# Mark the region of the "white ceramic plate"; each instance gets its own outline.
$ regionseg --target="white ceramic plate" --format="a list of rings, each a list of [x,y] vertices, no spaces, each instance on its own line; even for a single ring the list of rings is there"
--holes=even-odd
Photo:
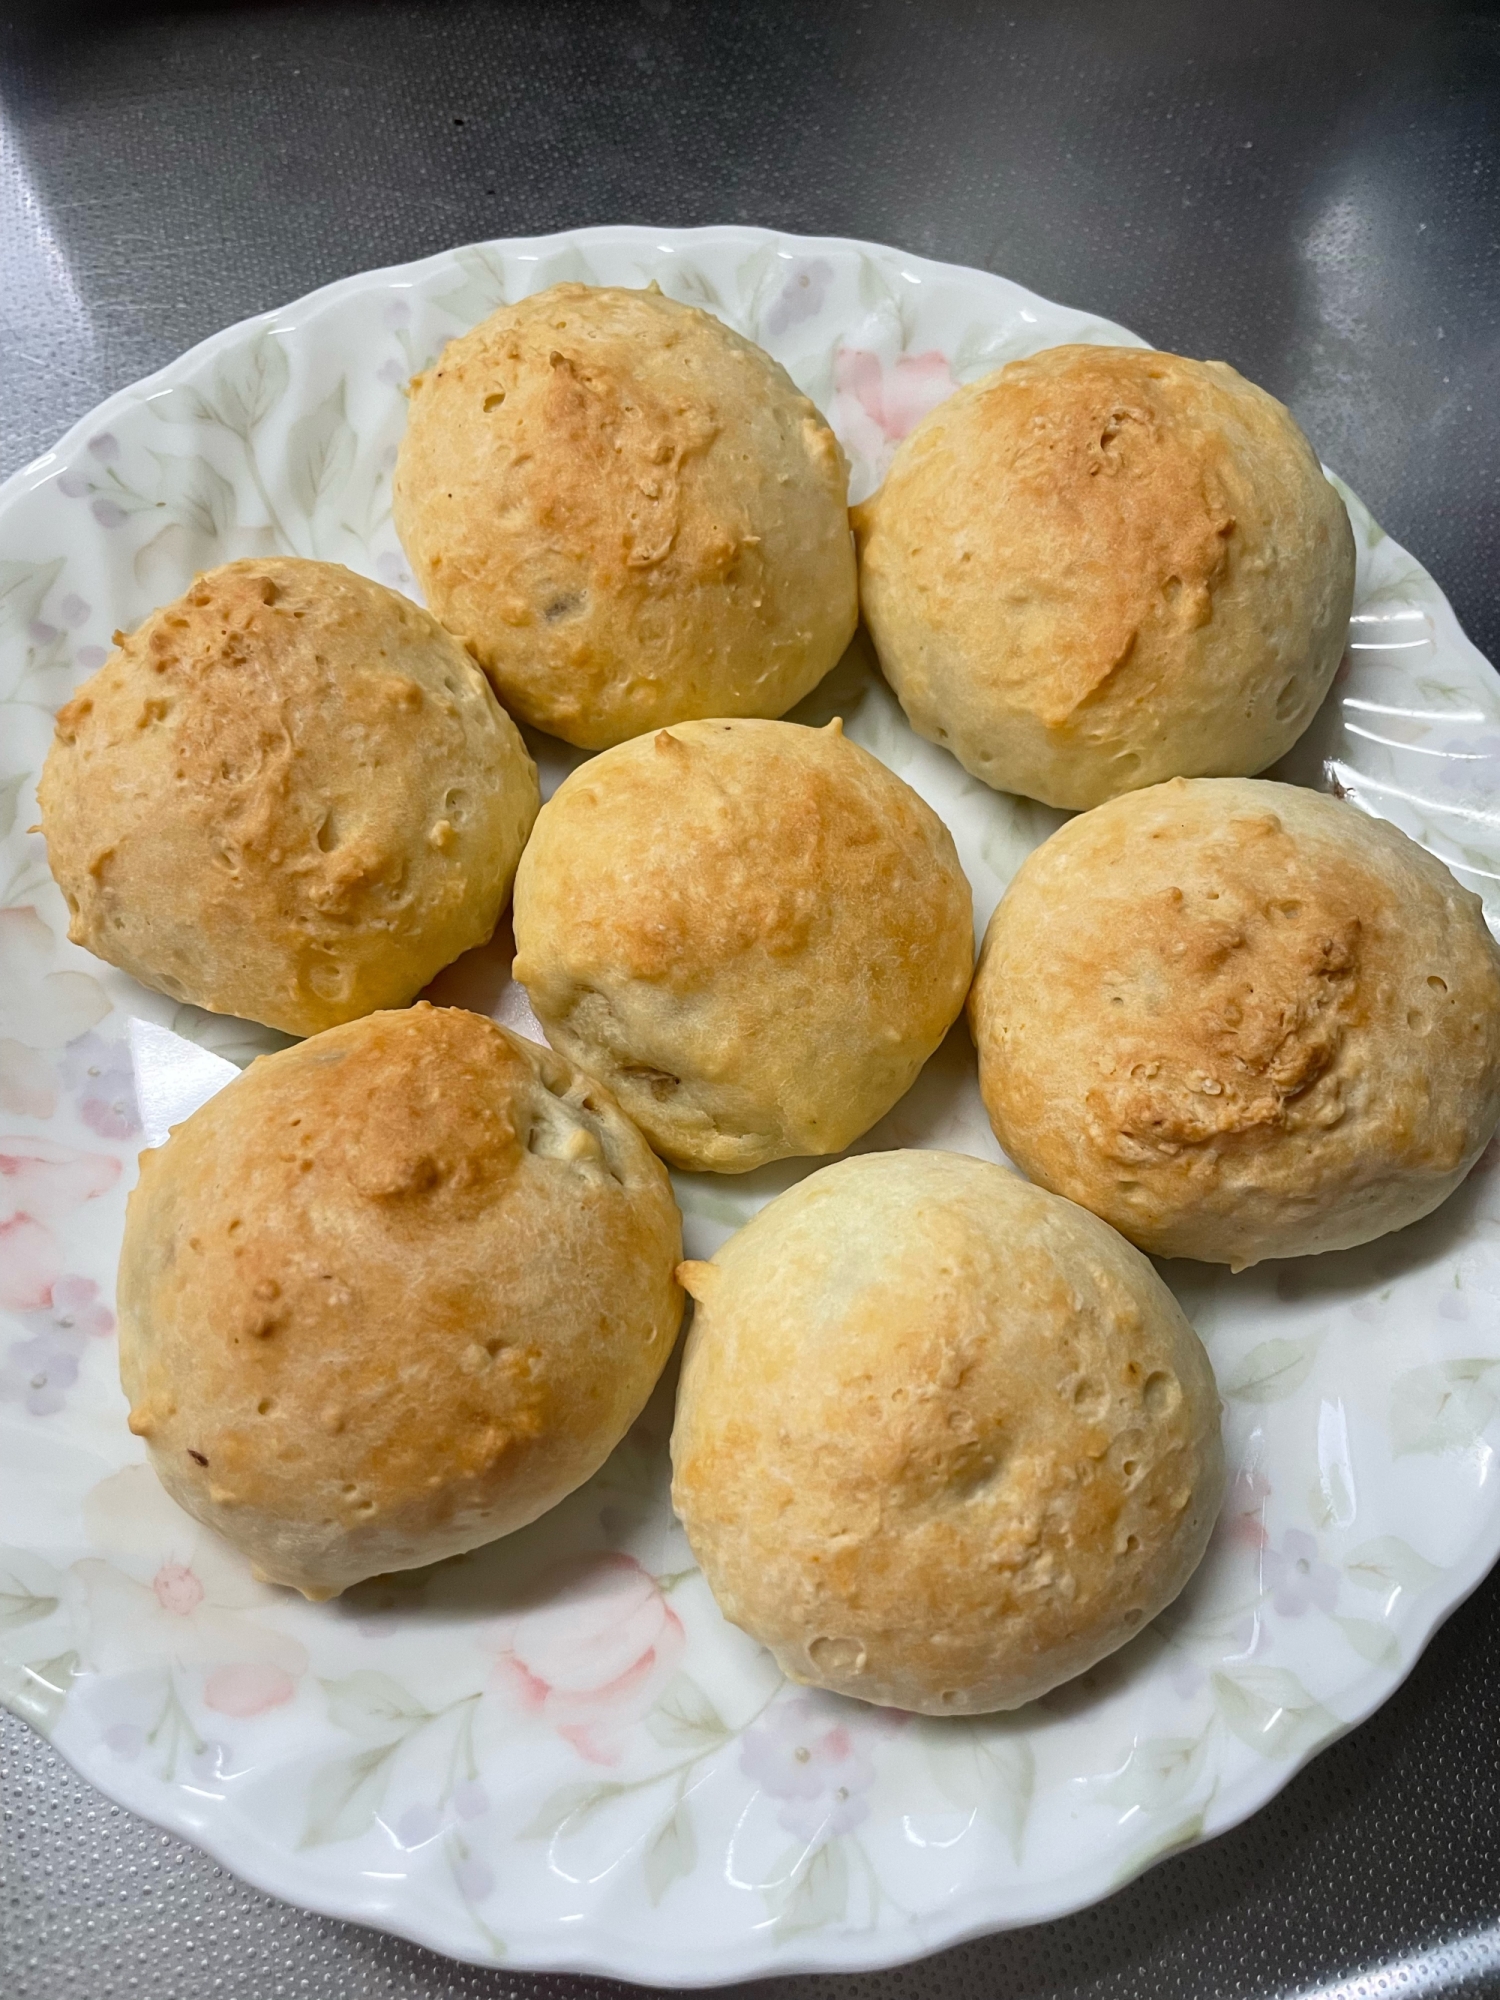
[[[547,1519],[485,1552],[314,1606],[251,1583],[244,1563],[165,1500],[125,1427],[109,1311],[123,1205],[138,1149],[278,1037],[170,1003],[71,947],[39,839],[27,833],[54,709],[126,627],[212,562],[273,549],[337,559],[402,588],[410,582],[389,518],[389,487],[408,374],[499,302],[566,278],[661,288],[714,311],[773,351],[832,418],[867,493],[900,437],[956,383],[1049,343],[1134,337],[991,277],[852,242],[620,228],[472,248],[347,280],[222,334],[106,404],[0,493],[0,1482],[0,1689],[104,1793],[197,1842],[254,1884],[316,1910],[386,1927],[456,1956],[686,1985],[799,1969],[885,1966],[984,1931],[1051,1917],[1100,1897],[1167,1852],[1222,1830],[1262,1805],[1319,1746],[1373,1710],[1500,1551],[1494,1448],[1500,1437],[1500,1183],[1494,1149],[1442,1212],[1369,1250],[1243,1273],[1167,1268],[1218,1369],[1235,1481],[1213,1549],[1185,1600],[1111,1662],[1018,1716],[978,1722],[911,1719],[783,1686],[765,1654],[720,1619],[667,1506],[669,1383],[600,1475]],[[1329,702],[1283,774],[1343,791],[1408,829],[1487,895],[1500,889],[1500,699],[1434,583],[1349,497],[1360,560],[1350,654]],[[1017,863],[1061,816],[988,791],[911,732],[857,650],[797,714],[831,715],[924,794],[953,827],[983,924]],[[961,1028],[866,1147],[934,1143],[995,1157]],[[802,1165],[731,1180],[678,1177],[691,1254],[704,1255]],[[499,944],[444,975],[439,994],[528,1022]],[[539,744],[549,784],[571,755]]]

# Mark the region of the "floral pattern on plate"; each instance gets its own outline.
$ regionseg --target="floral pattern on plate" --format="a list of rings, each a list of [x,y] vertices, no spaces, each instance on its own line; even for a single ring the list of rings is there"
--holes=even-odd
[[[402,590],[413,586],[389,516],[406,378],[494,305],[562,279],[659,285],[763,342],[830,416],[852,458],[854,498],[873,490],[899,441],[954,387],[1039,346],[1134,336],[997,279],[867,245],[725,230],[620,229],[480,246],[349,280],[217,337],[106,405],[0,493],[0,1495],[0,1695],[109,1795],[199,1842],[253,1882],[315,1909],[385,1926],[458,1956],[680,1984],[895,1963],[975,1933],[1065,1912],[1256,1809],[1322,1744],[1373,1709],[1500,1550],[1500,1155],[1495,1147],[1437,1216],[1362,1251],[1229,1274],[1188,1264],[1163,1268],[1209,1346],[1224,1398],[1233,1483],[1208,1559],[1181,1601],[1116,1657],[1017,1715],[966,1721],[911,1718],[784,1685],[767,1655],[720,1618],[667,1503],[671,1379],[596,1479],[530,1530],[433,1570],[375,1580],[322,1607],[255,1584],[241,1558],[166,1500],[125,1427],[113,1341],[112,1278],[138,1148],[283,1036],[167,1001],[74,948],[31,821],[54,710],[125,628],[211,563],[275,549],[343,561]],[[1433,581],[1347,495],[1360,555],[1349,652],[1330,700],[1278,774],[1338,791],[1412,832],[1500,911],[1500,698]],[[1063,816],[989,791],[910,731],[860,640],[796,717],[844,716],[849,733],[921,790],[954,830],[983,925],[1019,861]],[[862,1148],[927,1143],[996,1157],[961,1026]],[[792,1161],[733,1180],[677,1175],[691,1254],[702,1255],[812,1164]],[[538,1034],[500,939],[443,974],[433,993]],[[548,790],[580,755],[535,739]]]

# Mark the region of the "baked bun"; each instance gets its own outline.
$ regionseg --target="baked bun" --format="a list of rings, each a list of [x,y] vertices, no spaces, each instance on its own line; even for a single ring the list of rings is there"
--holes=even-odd
[[[608,1085],[660,1154],[677,1166],[738,1173],[786,1156],[838,1152],[869,1128],[906,1091],[961,1009],[973,963],[971,895],[948,830],[914,791],[840,732],[760,719],[687,722],[607,751],[575,772],[544,807],[516,878],[514,971],[553,1044]]]
[[[681,1228],[665,1172],[605,1092],[560,1057],[468,1012],[421,1006],[370,1016],[258,1061],[143,1157],[128,1211],[119,1278],[121,1372],[131,1420],[170,1496],[252,1558],[259,1576],[323,1599],[377,1573],[421,1566],[476,1547],[536,1519],[594,1473],[642,1408],[673,1346],[683,1298],[673,1278]]]
[[[563,284],[495,312],[415,379],[394,482],[395,524],[430,606],[485,667],[507,707],[523,719],[574,744],[595,749],[686,718],[726,715],[780,716],[810,691],[839,658],[857,624],[856,571],[846,512],[847,466],[834,434],[778,363],[716,319],[659,293]]]
[[[446,964],[492,934],[539,803],[535,770],[518,732],[458,643],[407,598],[338,566],[281,557],[235,562],[201,576],[182,598],[150,615],[61,710],[38,792],[51,869],[70,907],[70,939],[171,997],[303,1035],[412,998]]]
[[[939,1151],[860,1155],[821,1170],[772,1202],[706,1263],[686,1263],[678,1275],[698,1303],[685,1355],[672,1442],[674,1505],[723,1614],[771,1649],[787,1677],[881,1704],[939,1715],[1018,1708],[1117,1649],[1176,1596],[1202,1557],[1221,1499],[1223,1458],[1213,1370],[1187,1319],[1146,1260],[1096,1218],[989,1163]]]
[[[903,443],[879,492],[856,513],[862,606],[884,670],[917,732],[950,748],[966,769],[992,786],[1072,809],[1177,775],[1252,774],[1289,749],[1318,709],[1344,651],[1354,583],[1354,541],[1345,508],[1287,409],[1228,367],[1146,350],[1079,345],[1047,349],[958,391]]]
[[[1396,827],[1322,794],[1271,782],[1223,779],[1173,782],[1116,800],[1066,824],[1027,859],[991,919],[969,1007],[984,1098],[1000,1144],[1034,1181],[1090,1208],[1151,1254],[1249,1266],[1261,1260],[1348,1248],[1415,1221],[1437,1206],[1466,1175],[1500,1119],[1500,957],[1475,896]]]

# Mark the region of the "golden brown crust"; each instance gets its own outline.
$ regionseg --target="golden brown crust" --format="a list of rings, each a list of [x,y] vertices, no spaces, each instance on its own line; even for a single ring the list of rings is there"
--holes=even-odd
[[[516,973],[554,1044],[608,1084],[660,1153],[676,1165],[737,1173],[787,1155],[837,1152],[870,1127],[912,1083],[960,1011],[972,968],[972,899],[950,835],[929,806],[871,755],[844,739],[837,722],[821,732],[773,720],[688,722],[615,748],[581,767],[545,805],[516,879]]]
[[[372,1574],[425,1564],[479,1545],[531,1521],[591,1476],[640,1411],[673,1345],[683,1300],[673,1277],[681,1229],[665,1172],[605,1091],[559,1056],[468,1012],[422,1006],[368,1017],[256,1062],[143,1159],[129,1207],[119,1278],[121,1371],[137,1432],[172,1498],[250,1555],[265,1578],[327,1597]]]
[[[931,1713],[972,1714],[1021,1706],[1123,1644],[1178,1593],[1201,1557],[1218,1508],[1224,1475],[1217,1392],[1203,1347],[1150,1264],[1095,1218],[987,1162],[925,1151],[857,1156],[820,1171],[774,1201],[707,1263],[686,1264],[679,1275],[698,1303],[684,1361],[673,1440],[674,1504],[724,1614],[770,1648],[789,1677],[879,1703]]]
[[[51,867],[71,909],[70,938],[173,997],[302,1035],[412,998],[445,964],[491,935],[539,803],[535,771],[518,732],[460,646],[418,605],[337,565],[270,557],[230,564],[201,576],[183,597],[151,614],[62,709],[38,792]]]
[[[508,707],[527,721],[583,747],[601,747],[692,716],[784,714],[833,667],[855,630],[858,588],[846,514],[847,467],[833,433],[776,362],[717,320],[658,293],[563,284],[495,312],[415,380],[395,481],[396,525],[430,605],[487,670]]]
[[[862,604],[885,671],[914,725],[988,783],[1060,806],[1083,807],[1175,775],[1254,773],[1294,743],[1320,704],[1343,652],[1353,591],[1354,547],[1346,512],[1288,411],[1228,366],[1129,348],[1066,346],[1041,351],[961,390],[925,420],[901,448],[879,493],[855,511]]]
[[[1026,861],[991,920],[969,1006],[985,1100],[1000,1143],[1034,1180],[1088,1206],[1149,1252],[1243,1265],[1353,1246],[1425,1215],[1461,1181],[1500,1119],[1500,957],[1475,898],[1441,864],[1394,827],[1320,794],[1261,780],[1180,780],[1119,799],[1067,824]]]

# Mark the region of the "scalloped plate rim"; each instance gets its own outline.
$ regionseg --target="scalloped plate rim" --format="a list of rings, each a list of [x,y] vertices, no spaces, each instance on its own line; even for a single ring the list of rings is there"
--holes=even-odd
[[[719,1952],[697,1964],[702,1947],[691,1947],[675,1965],[588,1917],[566,1925],[555,1953],[543,1941],[559,1927],[529,1934],[509,1928],[504,1958],[437,1935],[438,1927],[404,1919],[394,1906],[376,1909],[373,1895],[308,1898],[287,1878],[295,1867],[295,1853],[258,1838],[249,1851],[185,1813],[143,1807],[127,1784],[111,1783],[108,1768],[90,1769],[52,1745],[86,1783],[119,1806],[185,1840],[255,1889],[301,1909],[399,1937],[458,1962],[514,1971],[561,1972],[681,1989],[800,1974],[896,1968],[977,1939],[1075,1914],[1119,1891],[1164,1860],[1240,1826],[1283,1790],[1312,1759],[1363,1723],[1405,1683],[1440,1627],[1469,1600],[1500,1558],[1500,1521],[1487,1551],[1476,1544],[1467,1561],[1445,1567],[1444,1600],[1412,1625],[1413,1649],[1394,1667],[1369,1666],[1345,1686],[1350,1713],[1313,1747],[1285,1760],[1267,1758],[1208,1804],[1198,1834],[1124,1871],[1103,1864],[1047,1878],[1047,1884],[1005,1883],[997,1893],[1011,1907],[979,1910],[957,1925],[919,1916],[912,1927],[932,1934],[900,1949],[893,1933],[830,1928],[798,1945],[758,1947],[752,1938],[736,1948],[736,1963],[727,1966]],[[346,274],[276,307],[253,313],[211,333],[146,376],[120,386],[69,426],[53,446],[0,481],[0,514],[53,474],[58,459],[106,426],[116,413],[142,403],[182,374],[258,330],[273,331],[293,314],[303,319],[366,287],[416,282],[465,251],[528,254],[634,241],[674,252],[739,239],[752,249],[775,243],[797,253],[854,252],[902,263],[973,286],[977,282],[1050,306],[1058,304],[1000,274],[869,240],[729,224],[660,229],[647,224],[592,225],[531,236],[476,239],[412,259]],[[1462,627],[1445,593],[1415,556],[1392,542],[1425,580],[1448,639],[1492,673],[1494,669]]]

